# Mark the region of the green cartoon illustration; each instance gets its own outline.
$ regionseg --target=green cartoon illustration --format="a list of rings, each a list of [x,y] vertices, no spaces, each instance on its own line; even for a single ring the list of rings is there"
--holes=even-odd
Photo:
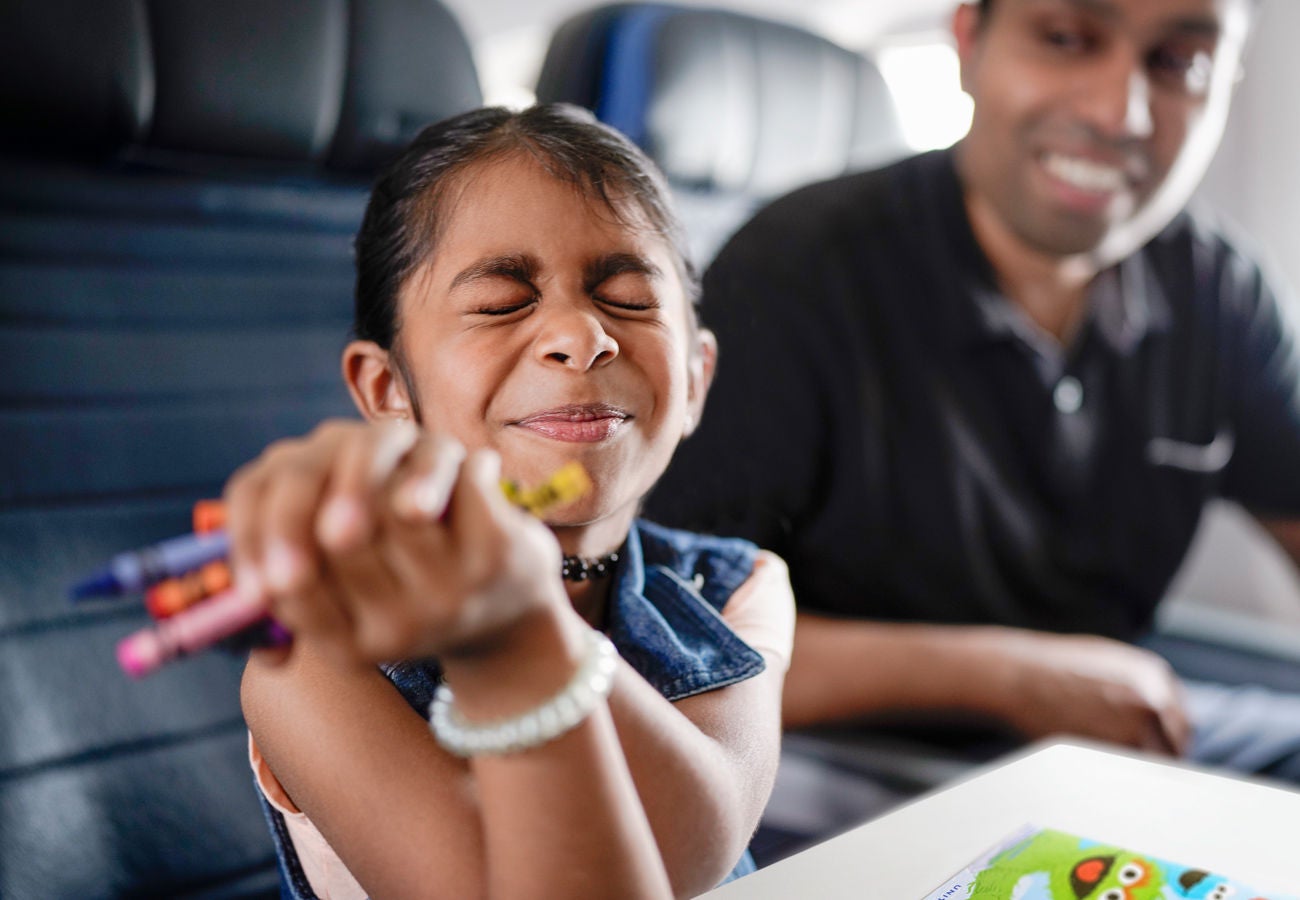
[[[1169,895],[1163,890],[1166,881],[1162,868],[1148,858],[1114,847],[1090,842],[1058,831],[1042,830],[997,855],[987,868],[980,872],[969,895],[971,899],[996,900],[1161,900]]]

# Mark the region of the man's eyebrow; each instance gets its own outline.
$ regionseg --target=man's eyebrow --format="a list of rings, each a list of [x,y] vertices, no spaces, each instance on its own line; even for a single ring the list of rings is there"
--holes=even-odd
[[[1215,15],[1189,15],[1174,19],[1169,26],[1169,32],[1187,36],[1203,36],[1216,39],[1222,30],[1221,24]],[[1123,18],[1120,9],[1109,0],[1064,0],[1067,4],[1085,12],[1110,20],[1118,20]]]
[[[1181,36],[1204,37],[1217,41],[1222,31],[1222,25],[1217,18],[1210,16],[1180,18],[1173,23],[1170,31]]]
[[[540,267],[536,259],[526,254],[508,254],[482,259],[465,268],[453,278],[450,288],[454,289],[465,284],[484,278],[504,278],[530,285]]]
[[[644,275],[655,279],[662,275],[660,268],[641,255],[630,253],[611,253],[591,261],[584,268],[584,289],[589,292],[593,290],[605,281],[618,275],[627,273]]]

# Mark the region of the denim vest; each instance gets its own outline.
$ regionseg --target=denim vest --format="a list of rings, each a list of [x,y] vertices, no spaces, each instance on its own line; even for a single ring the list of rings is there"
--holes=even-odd
[[[632,527],[620,557],[606,622],[606,632],[624,659],[670,702],[757,676],[765,667],[763,658],[732,631],[718,614],[732,594],[751,575],[758,549],[745,540],[705,536],[666,528],[639,519]],[[282,897],[291,900],[315,900],[315,896],[297,858],[282,817],[257,790],[273,836],[279,861]],[[381,668],[411,706],[423,717],[441,677],[437,661],[423,660],[386,665]],[[747,850],[724,882],[756,870],[752,857]]]

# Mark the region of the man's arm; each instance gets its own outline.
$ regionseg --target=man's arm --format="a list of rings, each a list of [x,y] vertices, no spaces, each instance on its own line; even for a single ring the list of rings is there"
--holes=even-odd
[[[1300,519],[1291,519],[1264,517],[1258,517],[1257,521],[1272,537],[1276,542],[1287,554],[1295,565],[1300,568]]]
[[[804,613],[798,616],[792,662],[784,687],[783,712],[785,727],[798,727],[895,711],[972,713],[1000,721],[1030,738],[1056,734],[1074,734],[1159,752],[1179,754],[1187,748],[1191,729],[1182,706],[1179,683],[1167,663],[1150,652],[1106,638],[1049,634],[992,626],[949,626],[882,623],[828,618]]]

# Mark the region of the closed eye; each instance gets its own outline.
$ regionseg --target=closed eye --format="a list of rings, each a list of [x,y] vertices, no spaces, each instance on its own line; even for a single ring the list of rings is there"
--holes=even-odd
[[[659,305],[656,301],[622,300],[617,300],[599,296],[594,299],[603,306],[612,307],[619,310],[635,312],[644,312],[657,309]]]
[[[515,302],[485,304],[468,310],[469,314],[496,317],[508,316],[526,309],[536,303],[536,298],[530,298]]]

